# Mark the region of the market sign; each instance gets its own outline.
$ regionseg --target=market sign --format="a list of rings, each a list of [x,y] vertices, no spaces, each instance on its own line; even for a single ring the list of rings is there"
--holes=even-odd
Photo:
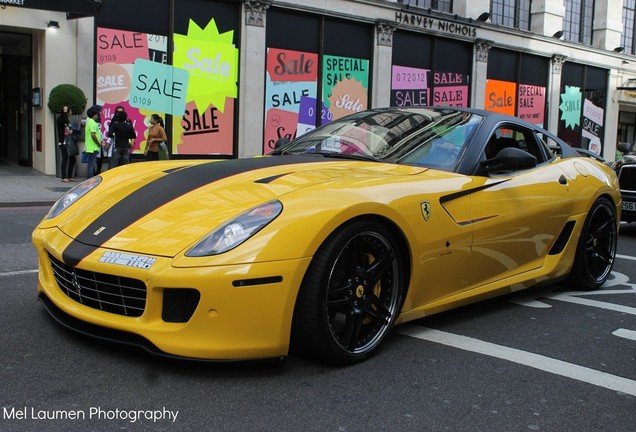
[[[0,5],[7,6],[12,6],[24,8],[44,10],[64,12],[75,14],[88,15],[98,15],[102,6],[103,0],[0,0]]]

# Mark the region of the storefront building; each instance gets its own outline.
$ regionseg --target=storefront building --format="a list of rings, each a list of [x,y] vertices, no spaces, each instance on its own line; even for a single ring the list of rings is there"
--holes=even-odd
[[[148,118],[156,112],[165,119],[172,158],[233,158],[268,154],[280,137],[295,137],[324,123],[362,109],[383,106],[440,105],[474,107],[512,114],[547,128],[575,147],[586,148],[614,161],[617,142],[636,140],[636,83],[635,2],[624,0],[522,0],[439,0],[198,0],[60,1],[59,11],[48,10],[34,0],[0,0],[0,75],[2,80],[0,117],[0,161],[30,166],[50,175],[57,173],[54,116],[45,106],[49,91],[58,84],[73,83],[85,91],[89,105],[102,104],[102,125],[105,131],[116,106],[124,106],[138,133],[133,156],[142,159]],[[49,21],[58,21],[60,29],[46,29]]]

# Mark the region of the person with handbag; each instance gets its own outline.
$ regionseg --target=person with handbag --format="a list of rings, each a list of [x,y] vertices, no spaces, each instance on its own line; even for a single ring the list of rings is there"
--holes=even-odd
[[[161,143],[164,143],[168,140],[163,126],[163,119],[157,114],[152,114],[150,121],[150,125],[148,129],[146,145],[144,153],[145,153],[147,161],[154,161],[159,160],[159,152]]]
[[[69,116],[70,110],[68,106],[64,105],[56,120],[57,136],[58,145],[60,150],[61,159],[60,174],[64,183],[74,182],[73,174],[75,166],[77,153],[71,154],[68,144],[70,139],[73,139]]]

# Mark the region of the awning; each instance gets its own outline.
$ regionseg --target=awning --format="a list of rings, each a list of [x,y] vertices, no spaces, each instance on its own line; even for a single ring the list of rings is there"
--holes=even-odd
[[[636,79],[628,79],[625,85],[616,88],[617,92],[615,99],[617,99],[619,103],[628,104],[636,104]]]
[[[0,6],[7,6],[32,9],[36,9],[63,12],[66,12],[69,17],[86,16],[93,16],[99,14],[102,4],[102,0],[0,0]]]

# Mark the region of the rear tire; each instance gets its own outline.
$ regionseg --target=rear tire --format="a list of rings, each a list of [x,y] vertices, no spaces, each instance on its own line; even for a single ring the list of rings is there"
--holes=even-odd
[[[578,244],[574,262],[568,283],[572,288],[582,290],[594,290],[600,288],[609,277],[615,260],[617,241],[617,219],[614,207],[609,199],[603,197],[594,202],[590,210],[583,226]]]
[[[341,228],[329,237],[316,253],[303,280],[295,308],[292,335],[292,347],[301,354],[311,358],[337,364],[353,364],[365,359],[375,351],[392,327],[401,309],[404,291],[403,255],[393,234],[379,223],[371,221],[357,221]]]

